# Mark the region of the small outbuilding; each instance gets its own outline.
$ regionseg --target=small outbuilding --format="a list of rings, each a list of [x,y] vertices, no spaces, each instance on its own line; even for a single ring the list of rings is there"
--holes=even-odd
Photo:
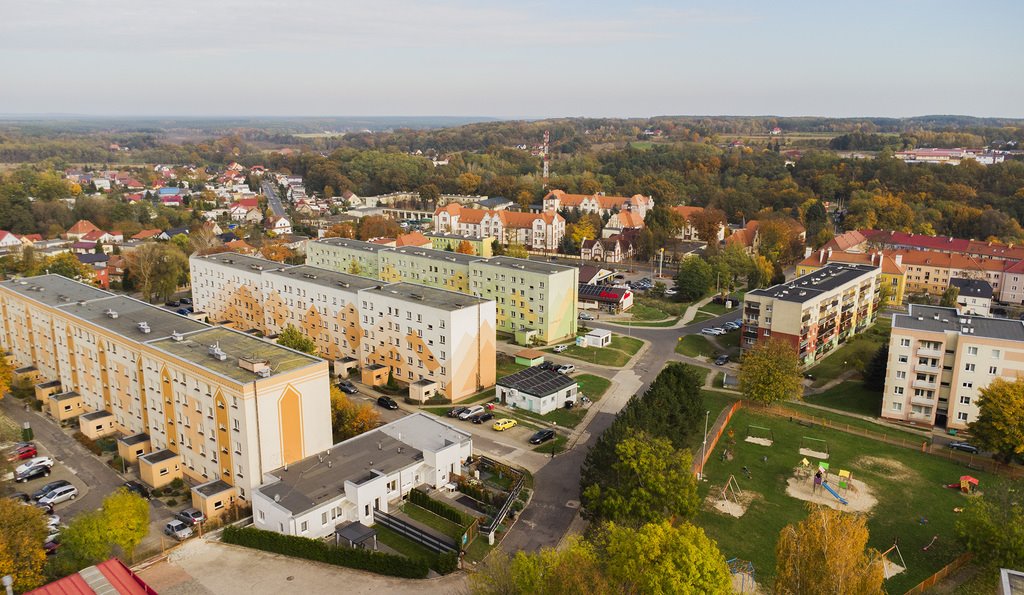
[[[545,361],[545,354],[541,351],[530,349],[524,349],[514,354],[516,364],[532,367],[539,365]]]
[[[561,407],[576,405],[578,396],[578,383],[570,377],[551,370],[531,367],[498,380],[496,387],[496,396],[501,403],[544,415]]]
[[[346,524],[338,526],[335,531],[335,535],[336,545],[340,546],[345,545],[354,549],[364,549],[377,550],[376,530],[367,526],[358,521],[353,521]]]
[[[588,347],[606,347],[611,344],[612,335],[611,331],[604,329],[593,329],[585,335],[585,345]]]

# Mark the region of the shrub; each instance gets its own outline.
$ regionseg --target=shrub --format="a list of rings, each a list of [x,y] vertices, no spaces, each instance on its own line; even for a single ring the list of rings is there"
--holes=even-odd
[[[176,478],[168,485],[174,492],[178,492],[182,490],[185,486],[185,481],[181,478]]]
[[[411,502],[429,511],[455,523],[463,527],[467,526],[472,522],[467,516],[459,510],[443,502],[430,498],[426,493],[414,488],[409,492],[409,498]]]
[[[452,573],[458,569],[458,562],[459,558],[457,552],[448,552],[443,554],[439,554],[436,558],[435,562],[431,567],[441,575]]]
[[[524,505],[522,501],[517,500],[511,505],[511,509],[515,511],[521,511],[524,507]]]
[[[472,485],[467,482],[459,482],[458,487],[459,491],[484,504],[491,504],[492,500],[490,492],[479,486]]]
[[[425,561],[360,549],[340,548],[321,541],[295,536],[284,535],[248,527],[226,526],[222,534],[222,541],[266,551],[341,566],[364,570],[380,574],[405,578],[426,578],[428,571],[428,565]],[[442,563],[439,556],[437,566]]]
[[[530,491],[526,488],[522,488],[518,495],[518,499],[523,502],[526,502],[529,498]]]
[[[75,432],[73,437],[95,455],[102,455],[102,450],[97,443],[80,432]]]
[[[177,504],[177,500],[174,498],[172,498],[167,501],[167,505],[170,506],[174,506]]]
[[[118,471],[120,471],[126,467],[125,460],[118,455],[114,455],[109,462],[109,466]]]

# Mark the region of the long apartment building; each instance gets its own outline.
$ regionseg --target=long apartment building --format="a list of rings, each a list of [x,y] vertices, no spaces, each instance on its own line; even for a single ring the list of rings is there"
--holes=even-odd
[[[79,429],[90,438],[119,435],[119,452],[132,463],[138,460],[142,479],[156,488],[184,476],[201,485],[193,489],[193,503],[212,516],[231,506],[235,498],[247,499],[262,480],[263,473],[320,451],[331,444],[328,362],[231,329],[214,327],[122,295],[115,295],[55,274],[0,282],[0,342],[14,362],[19,376],[35,379],[37,396],[59,420],[66,420],[65,411],[79,413]]]
[[[744,298],[741,349],[748,349],[761,342],[780,339],[792,345],[804,365],[813,364],[858,332],[862,331],[874,322],[877,316],[882,268],[873,265],[829,263],[816,271],[772,287],[748,292]]]
[[[963,314],[958,309],[911,304],[907,314],[895,314],[893,318],[881,415],[885,418],[925,425],[944,425],[949,428],[964,429],[977,418],[979,394],[994,378],[1001,377],[1012,381],[1024,374],[1024,322],[1010,319],[975,317]]]
[[[334,362],[335,371],[343,374],[358,366],[364,384],[383,385],[390,376],[410,386],[410,398],[423,401],[439,394],[455,402],[494,385],[496,308],[493,300],[435,287],[401,282],[398,276],[386,282],[310,265],[292,266],[263,259],[226,253],[192,257],[190,261],[195,307],[212,322],[256,330],[274,337],[290,325],[299,329],[315,341],[320,355]],[[250,313],[259,313],[260,319],[250,319]]]
[[[307,243],[307,264],[343,272],[349,272],[389,282],[406,282],[455,291],[496,302],[497,330],[515,336],[517,342],[525,344],[534,339],[547,345],[576,335],[577,323],[576,289],[578,284],[578,269],[546,262],[506,257],[487,258],[415,247],[391,248],[355,240],[332,238]]]

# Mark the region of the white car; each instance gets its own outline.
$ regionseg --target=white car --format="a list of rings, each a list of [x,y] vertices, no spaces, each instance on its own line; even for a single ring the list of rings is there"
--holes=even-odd
[[[38,500],[38,503],[52,506],[66,501],[75,499],[78,494],[77,488],[73,486],[63,486],[52,491]]]
[[[478,405],[469,408],[462,412],[458,416],[460,420],[466,420],[473,416],[485,411],[485,407]]]
[[[712,328],[704,328],[701,330],[701,334],[713,336],[716,336],[720,334],[716,329]]]
[[[580,320],[588,321],[595,320],[593,316],[585,312],[580,312],[578,316],[579,321]]]
[[[53,527],[58,527],[60,524],[60,516],[51,514],[47,518],[47,526],[52,528]]]
[[[556,371],[560,374],[567,375],[571,374],[571,373],[575,372],[575,366],[570,364],[564,364],[566,365],[559,366]]]
[[[568,349],[568,345],[562,344],[563,345],[558,345],[554,347],[553,351],[556,353],[560,353],[564,352]]]
[[[722,335],[727,334],[727,330],[721,327],[714,327],[713,329],[718,335]]]
[[[52,467],[54,464],[52,457],[42,456],[32,458],[16,468],[15,475],[21,475],[27,472],[31,469],[40,466]]]
[[[667,289],[664,293],[664,295],[668,296],[672,296],[677,294],[678,292],[677,290],[673,289]]]
[[[193,529],[180,520],[176,519],[167,523],[164,529],[165,534],[173,537],[179,541],[183,541],[193,535]]]

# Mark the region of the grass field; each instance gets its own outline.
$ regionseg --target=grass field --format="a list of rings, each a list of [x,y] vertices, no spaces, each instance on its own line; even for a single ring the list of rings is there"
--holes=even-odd
[[[712,356],[717,350],[704,335],[686,335],[679,340],[675,348],[675,352],[684,356],[693,357],[703,356],[708,357]]]
[[[437,554],[425,547],[411,540],[384,526],[378,524],[374,526],[379,541],[407,558],[431,560],[436,558]]]
[[[643,344],[642,340],[614,334],[608,347],[601,348],[581,347],[571,344],[561,355],[579,360],[584,362],[617,367],[625,366]],[[551,347],[543,351],[552,352]]]
[[[669,317],[669,315],[661,309],[643,304],[637,302],[629,311],[632,315],[634,321],[660,321]]]
[[[499,357],[496,366],[496,377],[499,378],[513,374],[526,368],[526,366],[515,363],[514,358]]]
[[[809,403],[828,407],[857,414],[878,417],[880,413],[882,394],[866,389],[860,381],[847,381],[818,394],[805,396],[804,400]]]
[[[599,376],[588,374],[580,374],[573,377],[579,385],[579,392],[585,395],[596,403],[602,397],[611,385],[611,381],[605,378]]]
[[[797,403],[788,402],[782,405],[805,415],[827,420],[833,424],[844,425],[870,431],[893,439],[906,440],[911,443],[916,443],[929,438],[925,434],[896,429],[839,412],[826,411]]]
[[[868,362],[880,346],[888,341],[891,329],[891,320],[879,318],[877,322],[862,333],[855,336],[807,371],[814,379],[812,386],[819,387],[838,377],[844,372],[852,368],[856,362]]]
[[[851,470],[854,478],[864,482],[878,502],[868,514],[871,546],[884,551],[898,538],[908,570],[885,582],[886,591],[902,593],[953,560],[963,550],[956,540],[953,528],[957,518],[952,508],[964,505],[966,496],[941,486],[957,480],[965,469],[954,463],[910,449],[887,445],[821,427],[807,428],[783,418],[773,417],[744,409],[737,412],[730,424],[736,439],[733,461],[723,461],[718,454],[723,448],[721,441],[704,469],[710,481],[700,485],[702,495],[720,488],[729,475],[735,475],[742,490],[755,497],[745,514],[737,519],[706,508],[695,519],[716,540],[725,557],[752,560],[759,584],[770,585],[774,572],[774,547],[780,530],[789,523],[797,522],[806,516],[805,503],[786,494],[787,481],[803,457],[798,451],[803,436],[827,440],[833,472],[842,469]],[[772,428],[775,443],[769,448],[742,441],[749,424]],[[990,474],[972,470],[971,474],[980,480],[982,488],[994,479]],[[921,550],[934,536],[939,537],[927,552]],[[745,465],[751,470],[752,478],[746,478],[741,470]]]
[[[428,526],[449,537],[458,541],[465,532],[465,528],[451,521],[410,502],[406,502],[401,508],[402,512],[414,520]]]

